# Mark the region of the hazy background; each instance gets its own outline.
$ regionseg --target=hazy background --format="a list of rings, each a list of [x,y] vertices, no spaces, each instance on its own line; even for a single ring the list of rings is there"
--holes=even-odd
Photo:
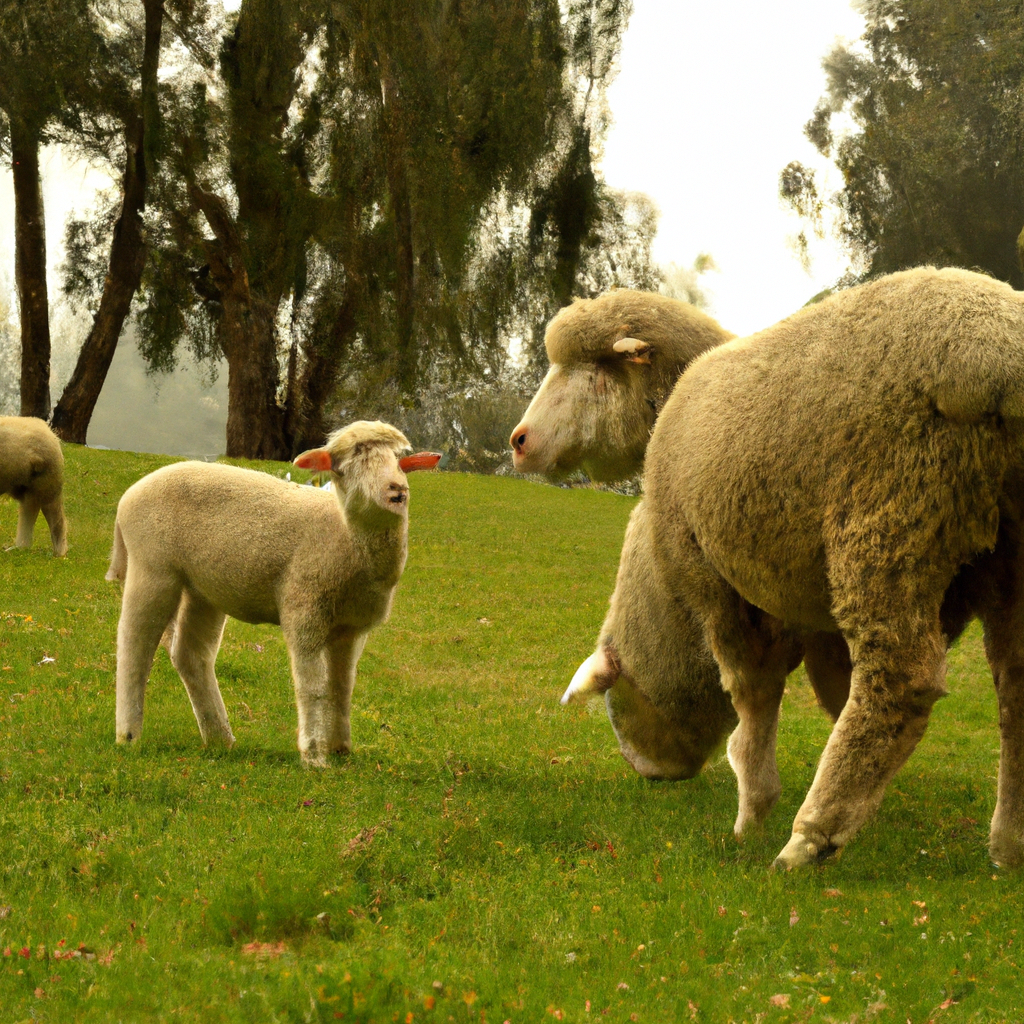
[[[614,187],[645,192],[657,202],[662,215],[654,250],[659,263],[689,266],[700,252],[711,253],[719,270],[705,276],[711,311],[729,330],[746,334],[780,320],[838,278],[847,265],[844,255],[831,240],[812,240],[810,273],[803,270],[790,242],[801,227],[795,215],[782,209],[777,193],[779,171],[794,158],[818,169],[827,183],[828,169],[801,132],[826,84],[819,62],[838,38],[858,37],[863,22],[846,0],[780,0],[772,5],[749,2],[709,4],[704,0],[634,0],[634,14],[624,38],[620,75],[608,94],[614,119],[601,163],[607,180]],[[128,329],[123,337],[88,431],[89,444],[174,454],[211,455],[223,451],[226,416],[226,367],[216,378],[186,357],[173,374],[149,376]],[[89,319],[72,311],[60,293],[56,269],[62,259],[63,224],[70,212],[86,210],[110,180],[84,163],[69,164],[53,147],[44,154],[44,191],[47,216],[53,361],[51,392],[55,400],[72,370]],[[0,360],[16,365],[18,350],[13,293],[13,196],[10,171],[0,177]],[[18,412],[11,392],[0,396],[5,412]]]

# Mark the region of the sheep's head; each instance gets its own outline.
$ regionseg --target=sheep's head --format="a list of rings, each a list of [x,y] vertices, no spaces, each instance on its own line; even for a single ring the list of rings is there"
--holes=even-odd
[[[651,346],[637,338],[621,337],[610,342],[598,358],[553,361],[543,383],[510,438],[516,471],[540,474],[552,479],[563,478],[581,469],[594,481],[613,481],[628,478],[641,470],[648,440],[656,418],[660,392],[654,385]]]
[[[538,473],[557,480],[581,469],[596,481],[608,482],[629,477],[641,471],[648,440],[658,412],[686,366],[698,355],[732,337],[709,316],[687,303],[651,292],[617,289],[593,299],[579,299],[558,312],[549,324],[544,339],[551,370],[510,438],[515,469],[525,473]]]
[[[337,493],[348,517],[370,527],[388,528],[395,525],[395,517],[406,517],[408,508],[408,485],[405,473],[415,470],[433,468],[442,456],[429,452],[400,458],[400,453],[411,448],[407,438],[396,428],[380,421],[358,421],[331,434],[324,447],[304,452],[293,461],[296,466],[317,471],[331,471]]]
[[[685,779],[697,774],[738,721],[729,698],[721,686],[717,664],[706,644],[699,620],[686,605],[672,599],[663,584],[653,557],[644,501],[635,508],[626,533],[616,586],[596,651],[580,665],[562,698],[563,704],[603,695],[609,717],[623,756],[639,773],[649,778]]]

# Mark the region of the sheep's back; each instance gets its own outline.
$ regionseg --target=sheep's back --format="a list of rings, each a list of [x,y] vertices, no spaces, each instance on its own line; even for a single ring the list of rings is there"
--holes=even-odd
[[[658,510],[687,524],[719,571],[752,602],[789,620],[824,629],[832,624],[831,586],[844,571],[839,558],[922,561],[924,548],[936,574],[994,543],[1000,483],[1021,432],[1014,425],[1019,381],[1024,381],[1024,299],[1007,286],[972,272],[920,268],[843,292],[751,337],[730,342],[700,357],[680,380],[656,426],[648,451],[646,490]]]
[[[61,490],[63,479],[63,454],[59,441],[43,421],[34,417],[6,416],[0,418],[0,494],[22,492],[29,487],[44,501],[54,497]]]

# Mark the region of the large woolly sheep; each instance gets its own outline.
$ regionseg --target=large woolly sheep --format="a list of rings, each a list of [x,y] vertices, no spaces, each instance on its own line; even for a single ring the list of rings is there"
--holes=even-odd
[[[0,417],[0,495],[9,494],[20,504],[16,543],[17,548],[31,548],[34,529],[38,514],[42,511],[50,530],[53,552],[56,557],[64,556],[67,550],[66,527],[62,500],[64,459],[59,441],[43,420],[33,417]]]
[[[741,789],[737,833],[764,819],[780,793],[772,754],[783,683],[802,635],[846,642],[852,662],[851,690],[777,866],[805,865],[844,846],[878,806],[887,784],[923,735],[933,702],[945,693],[945,646],[974,614],[981,619],[998,696],[1001,749],[997,802],[990,833],[990,856],[1002,866],[1024,862],[1024,294],[968,271],[925,268],[893,275],[837,295],[757,335],[723,345],[694,362],[665,406],[648,447],[644,501],[634,513],[613,599],[595,654],[580,668],[565,698],[602,690],[634,692],[660,707],[661,717],[654,741],[638,726],[628,740],[657,761],[675,735],[696,763],[731,726],[728,713],[712,713],[696,746],[663,709],[683,707],[693,686],[674,654],[700,634],[714,655],[740,722],[727,747]]]
[[[300,467],[330,472],[334,493],[288,483],[263,473],[224,465],[188,462],[163,467],[129,487],[118,505],[112,561],[107,577],[125,582],[117,644],[116,741],[137,741],[141,735],[146,684],[161,636],[189,695],[203,742],[235,742],[213,668],[227,615],[247,622],[280,624],[288,646],[298,709],[300,755],[308,764],[325,765],[330,754],[348,754],[350,747],[349,711],[357,663],[370,629],[386,620],[406,560],[408,512],[407,470],[433,467],[440,455],[397,456],[410,446],[402,433],[386,423],[358,421],[332,435],[324,448],[308,451],[294,461]]]
[[[733,337],[708,316],[690,304],[653,293],[619,289],[594,299],[579,299],[561,310],[549,323],[544,340],[551,368],[510,438],[515,469],[559,479],[581,468],[594,480],[609,482],[629,477],[640,471],[651,429],[678,376],[697,355]]]

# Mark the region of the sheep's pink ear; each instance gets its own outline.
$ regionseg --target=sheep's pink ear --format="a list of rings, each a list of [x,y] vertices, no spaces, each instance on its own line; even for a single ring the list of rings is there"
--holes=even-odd
[[[625,337],[614,343],[612,347],[615,352],[625,356],[627,361],[640,364],[650,364],[651,346],[647,343],[637,338]]]
[[[332,460],[330,452],[324,448],[317,448],[302,453],[293,460],[295,466],[317,472],[328,471],[332,469]]]
[[[410,455],[399,459],[399,465],[402,471],[406,473],[418,470],[427,470],[435,468],[442,457],[442,453],[423,452]]]
[[[616,658],[610,657],[606,648],[601,647],[580,665],[560,701],[564,705],[574,701],[584,702],[592,696],[599,695],[612,687],[618,679],[621,671]]]

